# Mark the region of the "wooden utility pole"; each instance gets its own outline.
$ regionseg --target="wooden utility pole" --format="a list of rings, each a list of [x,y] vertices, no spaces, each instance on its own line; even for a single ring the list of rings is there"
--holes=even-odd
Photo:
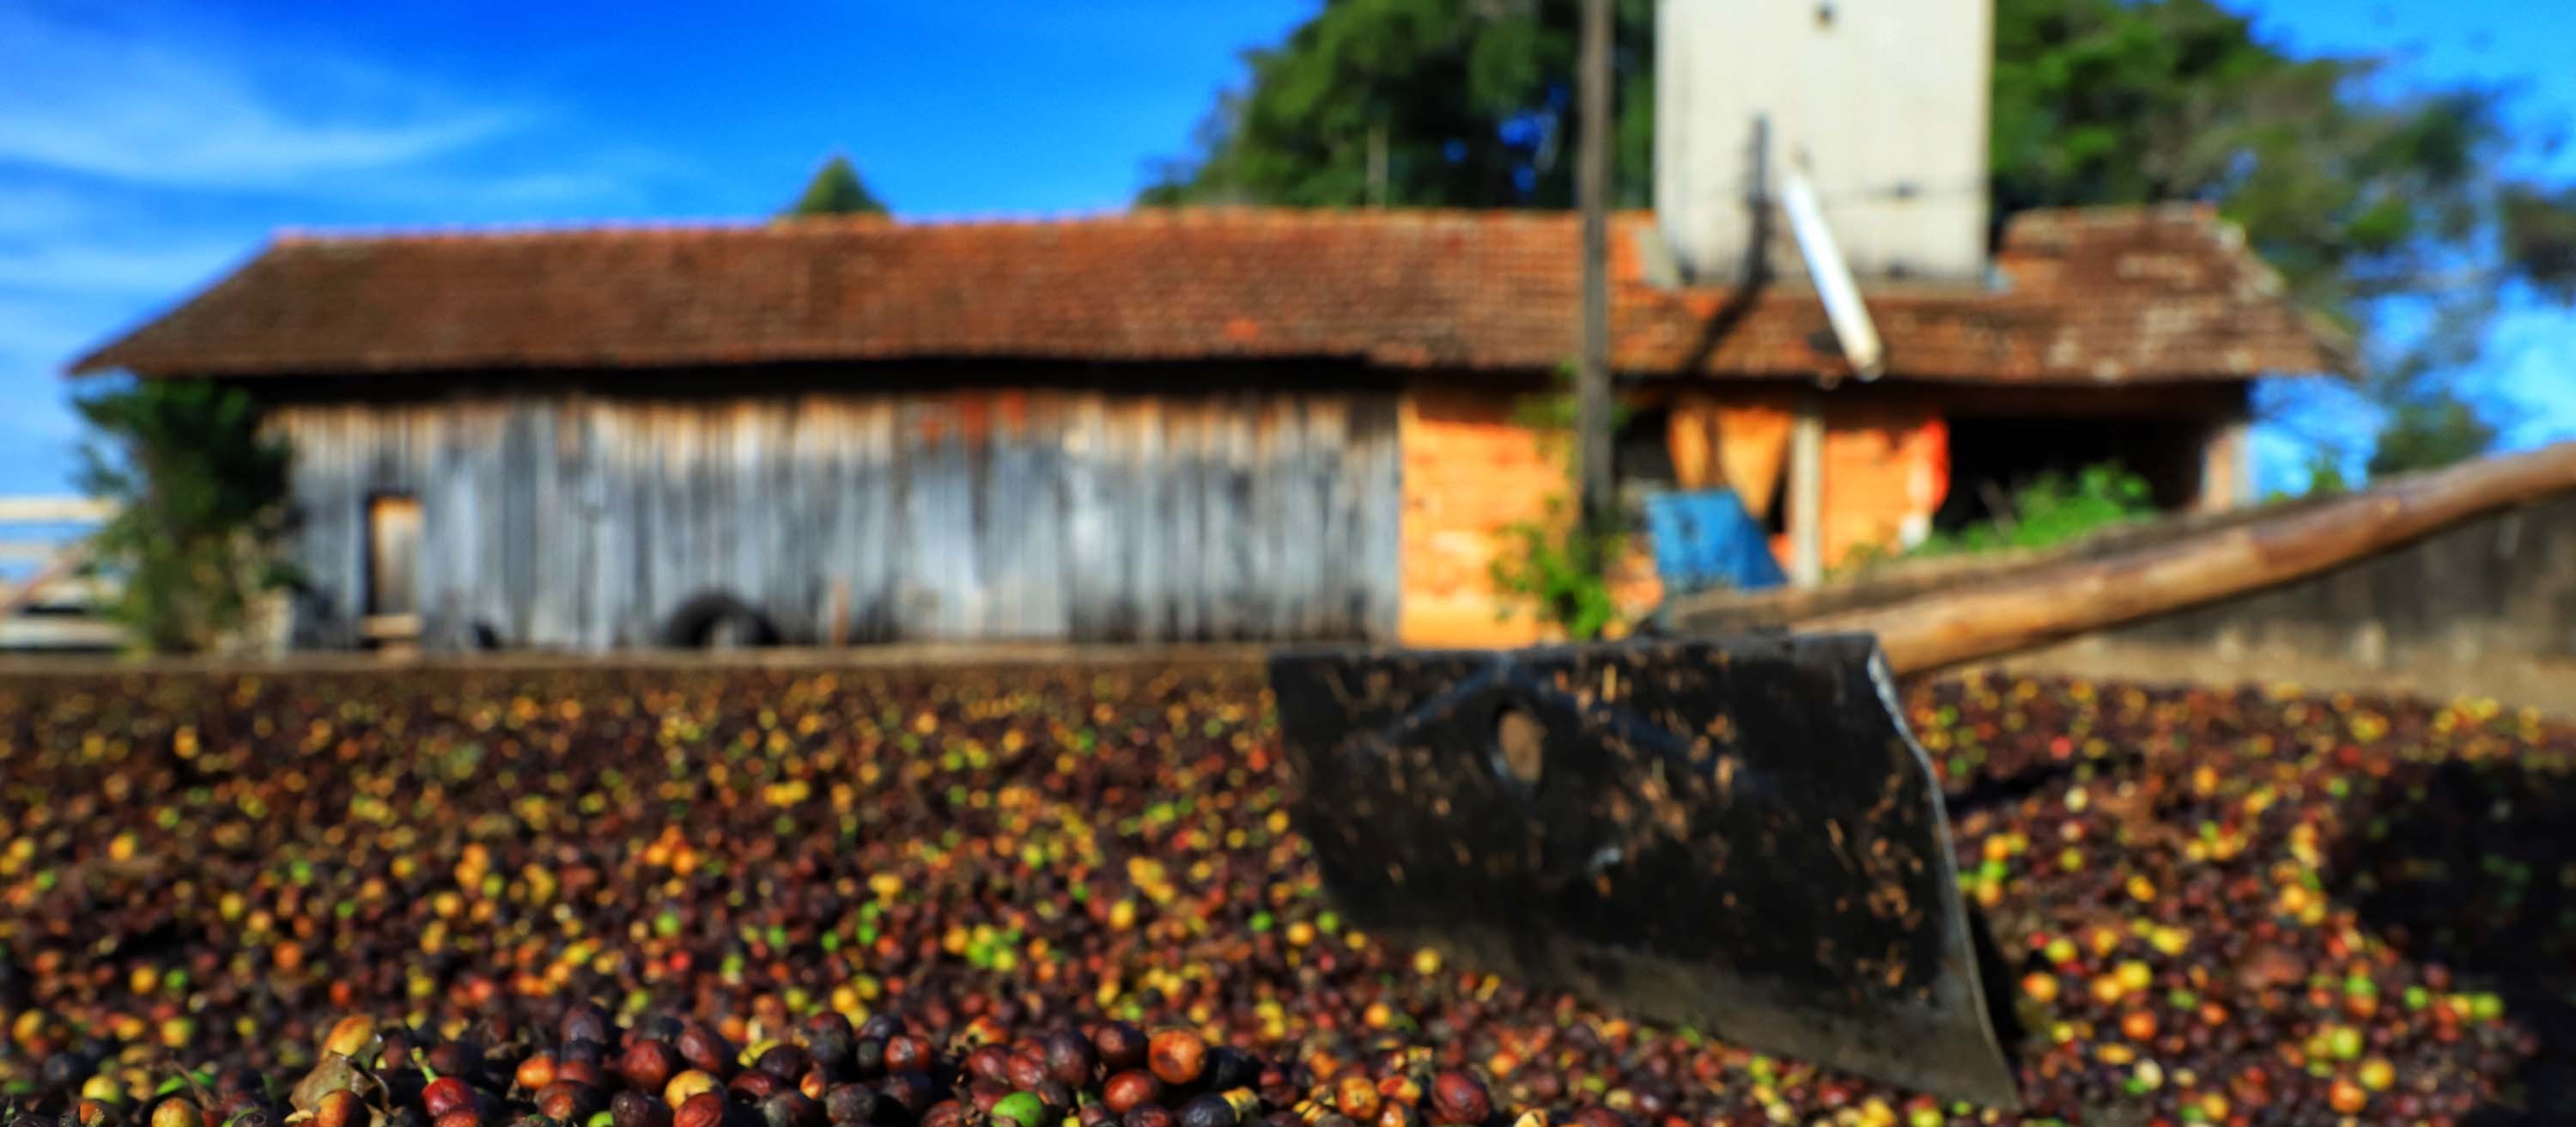
[[[1790,579],[1798,587],[1813,587],[1822,581],[1824,568],[1823,551],[1823,511],[1825,427],[1822,390],[1811,387],[1800,391],[1793,418],[1789,458],[1786,525],[1791,541]]]
[[[1577,380],[1577,425],[1582,517],[1589,528],[1600,529],[1612,516],[1614,504],[1611,415],[1607,219],[1610,178],[1612,0],[1585,0],[1580,45],[1577,192],[1581,218],[1582,325]]]

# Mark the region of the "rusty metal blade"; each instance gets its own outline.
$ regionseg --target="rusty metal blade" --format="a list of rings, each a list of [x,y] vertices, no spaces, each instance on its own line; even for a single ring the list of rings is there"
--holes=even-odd
[[[1927,758],[1902,722],[1882,657],[1867,635],[1634,642],[1502,652],[1307,650],[1274,654],[1269,673],[1302,795],[1296,815],[1342,912],[1375,934],[1441,948],[1459,960],[1753,1046],[1929,1092],[2007,1109],[2019,1105],[2014,1072],[1996,1033],[1956,875],[1941,796]]]

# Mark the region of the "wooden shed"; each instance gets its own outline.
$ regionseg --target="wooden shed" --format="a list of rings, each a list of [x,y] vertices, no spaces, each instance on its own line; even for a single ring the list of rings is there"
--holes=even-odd
[[[1528,619],[1505,620],[1486,576],[1499,527],[1540,514],[1565,478],[1515,412],[1574,352],[1576,221],[1545,213],[1216,210],[1025,222],[909,224],[873,219],[742,225],[283,237],[207,291],[75,363],[75,372],[226,381],[254,390],[296,450],[297,551],[310,580],[291,614],[293,645],[340,649],[408,633],[431,645],[596,649],[699,641],[727,627],[778,641],[1371,639],[1476,644],[1532,637]],[[1824,418],[1822,541],[1831,555],[1916,534],[1967,488],[2071,457],[2119,456],[2146,471],[2171,506],[2217,505],[2239,493],[2247,387],[2255,375],[2330,369],[2337,361],[2230,230],[2200,209],[2026,214],[2002,238],[1992,285],[1872,289],[1890,375],[1852,384],[1813,293],[1789,284],[1742,292],[1674,283],[1650,215],[1622,215],[1614,228],[1614,364],[1631,411],[1621,466],[1642,488],[1730,485],[1775,524],[1787,419],[1808,408]]]

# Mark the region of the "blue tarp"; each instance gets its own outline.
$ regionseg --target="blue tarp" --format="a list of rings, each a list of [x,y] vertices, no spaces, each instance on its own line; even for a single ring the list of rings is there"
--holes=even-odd
[[[1646,516],[1659,576],[1670,590],[1693,590],[1719,586],[1750,590],[1781,586],[1787,578],[1770,551],[1767,534],[1730,489],[1659,493],[1646,500]]]

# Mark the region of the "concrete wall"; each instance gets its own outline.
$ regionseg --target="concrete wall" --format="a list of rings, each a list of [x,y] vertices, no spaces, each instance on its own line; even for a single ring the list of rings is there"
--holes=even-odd
[[[1785,278],[1803,273],[1783,221],[1759,225],[1746,203],[1756,188],[1752,147],[1756,118],[1768,120],[1771,187],[1785,168],[1801,159],[1837,241],[1857,274],[1979,281],[1986,263],[1988,90],[1992,50],[1992,0],[1660,0],[1658,5],[1655,205],[1664,231],[1685,268],[1706,279],[1738,274],[1748,243],[1763,231],[1773,267]]]
[[[2287,585],[2174,613],[2097,635],[2106,644],[2192,650],[2224,663],[2257,669],[2267,662],[2322,659],[2368,669],[2395,670],[2504,664],[2576,662],[2576,494],[2479,517],[2404,548]]]

